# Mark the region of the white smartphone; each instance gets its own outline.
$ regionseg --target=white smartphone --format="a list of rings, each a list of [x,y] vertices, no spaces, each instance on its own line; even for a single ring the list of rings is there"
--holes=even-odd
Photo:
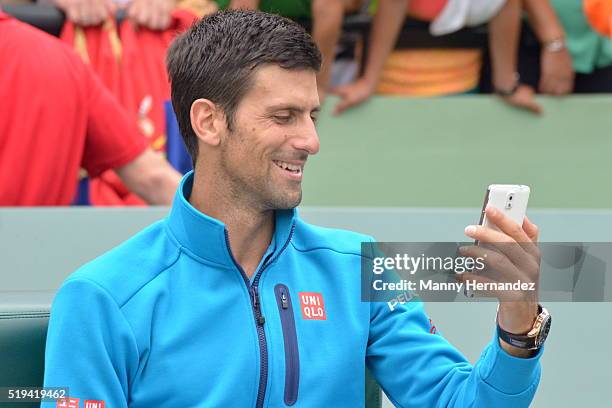
[[[479,225],[494,229],[499,231],[499,228],[487,219],[485,212],[486,206],[493,206],[515,222],[522,226],[526,214],[530,191],[530,187],[525,185],[515,185],[493,184],[487,188],[480,218]],[[464,289],[464,294],[466,297],[473,298],[475,294],[470,290]],[[475,245],[478,245],[478,241],[475,241]]]
[[[530,191],[529,186],[523,185],[515,185],[493,184],[488,187],[486,192],[480,220],[480,225],[494,229],[499,230],[494,224],[490,223],[485,214],[485,208],[488,206],[493,206],[515,222],[522,226],[526,214]]]

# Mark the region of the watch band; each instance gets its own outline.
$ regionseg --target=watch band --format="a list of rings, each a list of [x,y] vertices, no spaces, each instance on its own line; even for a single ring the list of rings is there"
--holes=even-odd
[[[508,332],[501,328],[497,319],[497,326],[498,336],[507,343],[520,349],[533,350],[539,349],[546,339],[551,326],[551,317],[548,311],[540,305],[538,305],[538,314],[535,319],[531,330],[526,334],[519,335]]]

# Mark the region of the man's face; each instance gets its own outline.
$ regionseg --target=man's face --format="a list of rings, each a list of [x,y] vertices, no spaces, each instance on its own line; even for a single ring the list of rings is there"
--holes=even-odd
[[[272,64],[258,68],[253,78],[253,85],[238,105],[234,119],[232,131],[227,133],[221,142],[221,176],[229,181],[229,188],[232,196],[249,205],[262,210],[293,208],[300,203],[302,195],[301,185],[305,163],[309,155],[318,153],[319,141],[315,128],[315,120],[319,110],[319,102],[315,72],[311,70],[287,70]]]

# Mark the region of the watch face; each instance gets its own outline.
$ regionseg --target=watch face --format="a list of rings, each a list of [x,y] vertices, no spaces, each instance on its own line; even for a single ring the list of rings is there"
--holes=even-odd
[[[542,323],[542,326],[537,339],[537,347],[544,343],[547,337],[550,330],[552,320],[550,315],[547,315]]]

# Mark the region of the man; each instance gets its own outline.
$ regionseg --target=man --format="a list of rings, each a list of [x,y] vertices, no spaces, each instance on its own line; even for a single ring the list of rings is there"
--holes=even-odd
[[[70,398],[103,401],[109,407],[248,407],[257,406],[350,407],[363,406],[366,363],[394,403],[403,406],[450,406],[527,407],[539,382],[541,350],[522,350],[494,338],[475,368],[440,335],[430,333],[430,323],[419,302],[407,302],[392,310],[384,303],[360,301],[360,244],[372,239],[352,232],[315,227],[302,221],[294,210],[302,198],[301,183],[307,158],[320,150],[315,124],[319,106],[315,76],[322,60],[314,42],[298,25],[280,17],[253,11],[222,11],[207,17],[175,41],[168,54],[173,105],[195,169],[183,179],[169,216],[73,274],[62,286],[52,307],[46,350],[45,386],[69,387]],[[527,220],[522,228],[490,210],[489,218],[508,233],[478,228],[468,234],[484,242],[522,240],[526,249],[538,230]],[[534,303],[505,301],[499,308],[499,325],[509,332],[524,333],[532,327],[536,312]]]
[[[169,204],[180,178],[163,157],[147,148],[146,143],[133,121],[87,66],[65,44],[41,31],[13,19],[0,11],[0,58],[3,62],[0,68],[0,98],[2,106],[0,116],[0,206],[69,205],[75,196],[80,167],[85,168],[91,177],[110,169],[115,169],[128,188],[150,204]]]

